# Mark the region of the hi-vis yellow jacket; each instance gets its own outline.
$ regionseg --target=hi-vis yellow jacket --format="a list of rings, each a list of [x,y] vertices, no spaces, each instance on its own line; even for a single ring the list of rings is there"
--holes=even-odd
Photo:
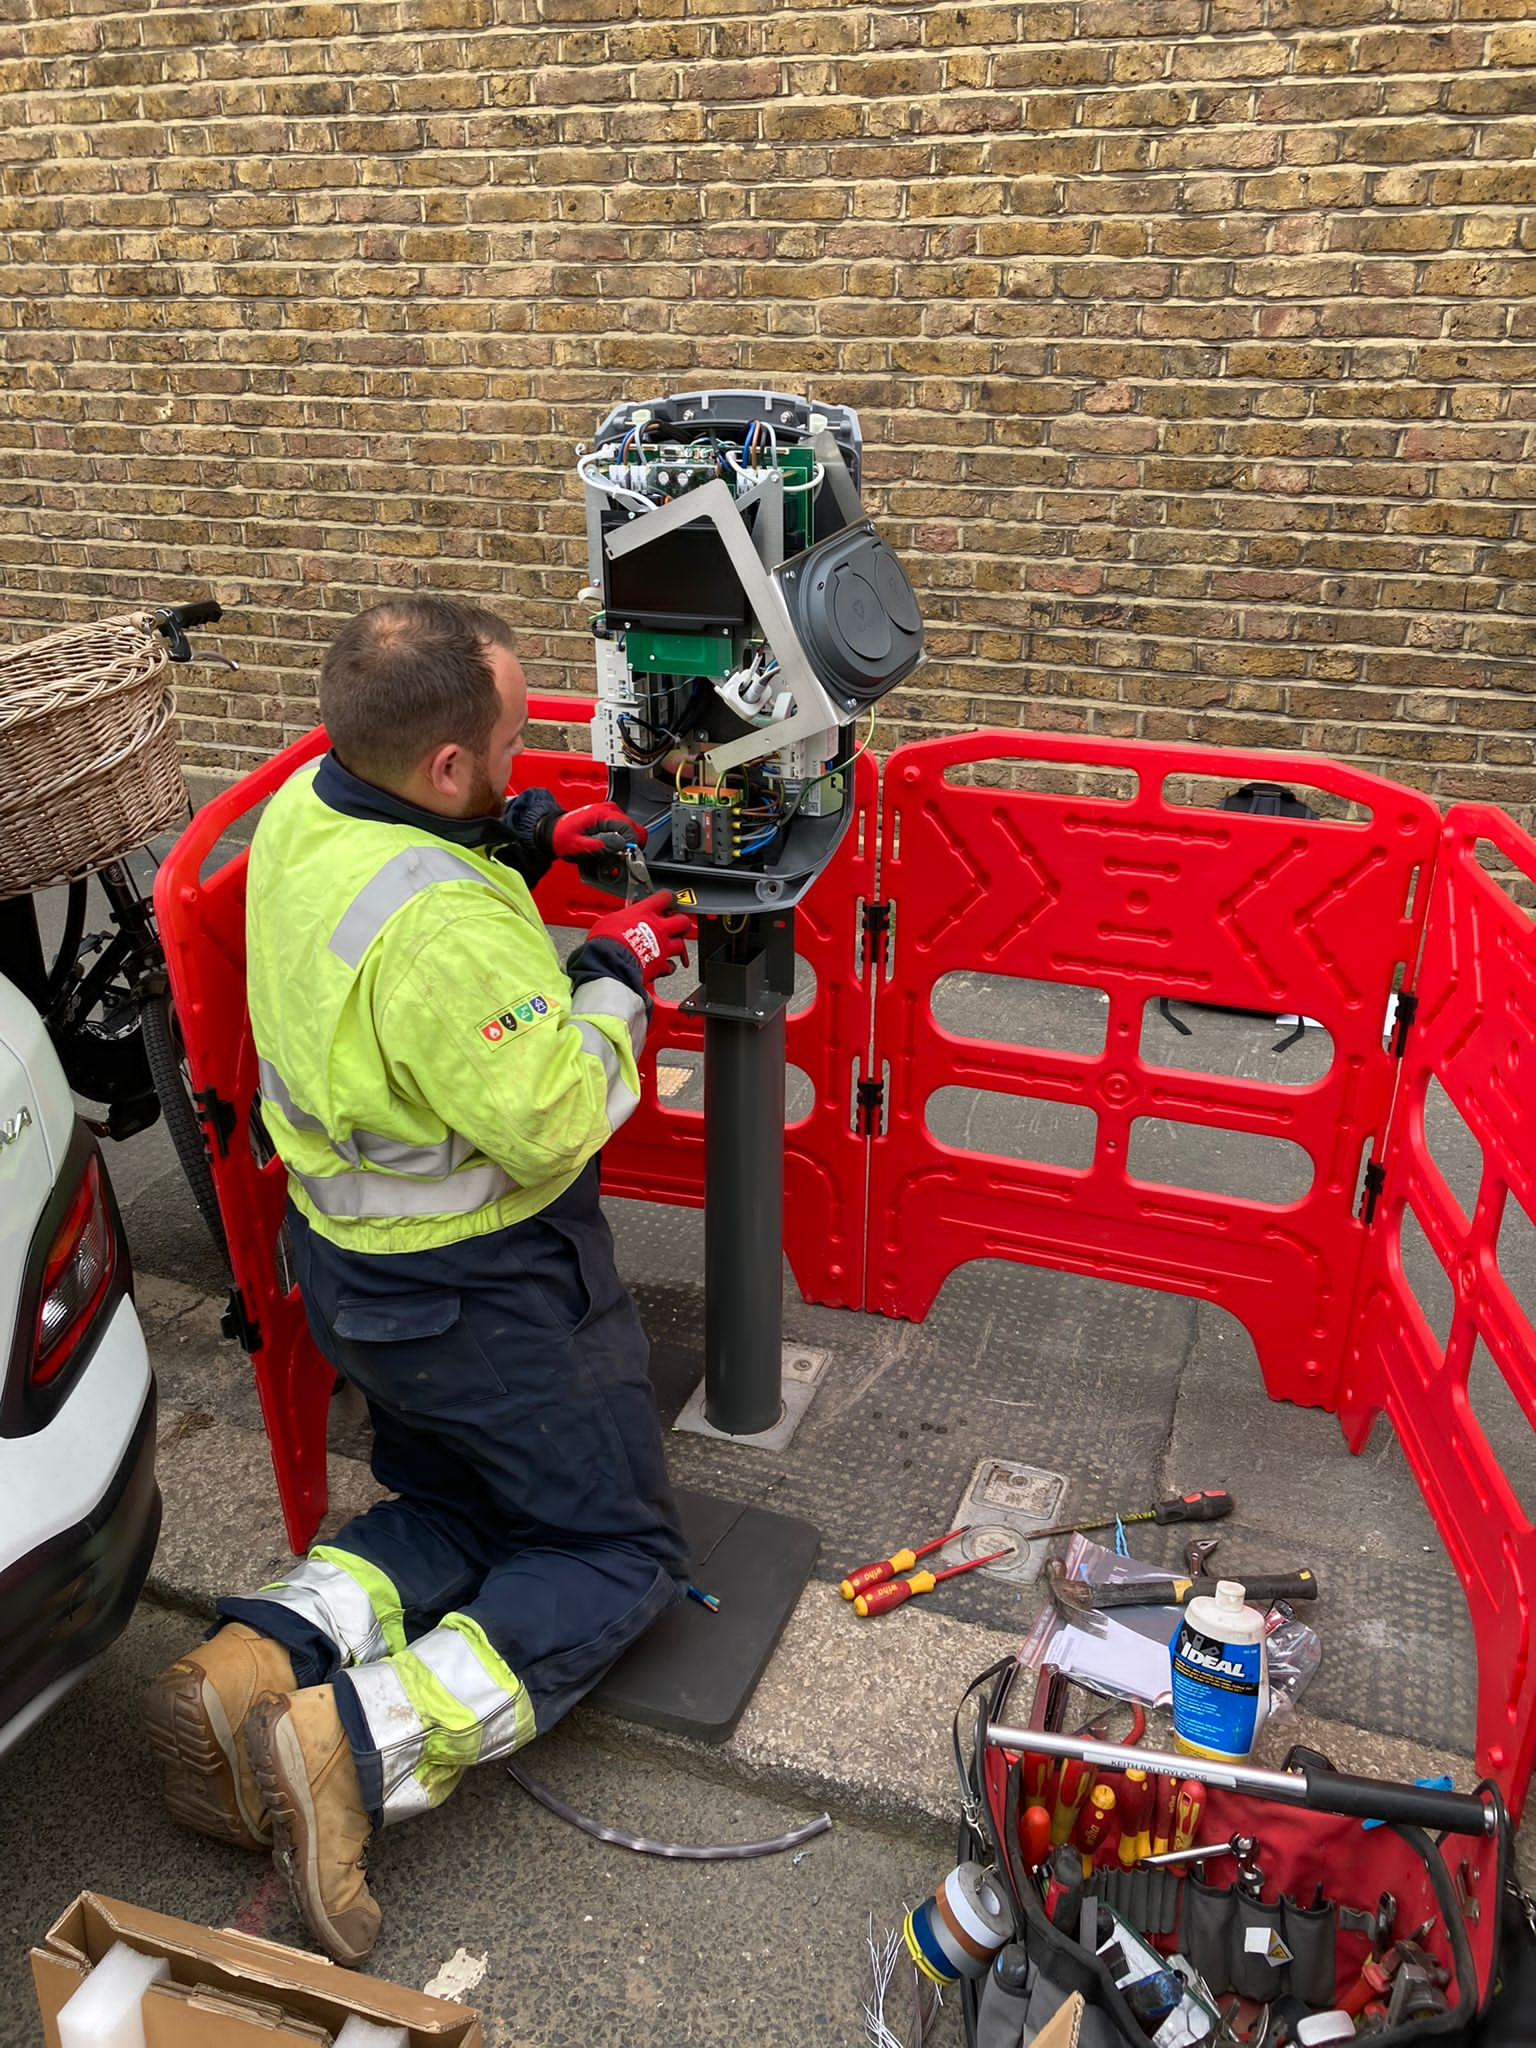
[[[360,1252],[418,1252],[489,1233],[534,1215],[564,1191],[635,1107],[647,1004],[611,945],[599,940],[564,971],[522,876],[480,846],[455,842],[453,826],[382,796],[383,815],[337,809],[315,788],[367,790],[330,757],[295,774],[272,799],[252,842],[247,899],[248,990],[266,1126],[288,1172],[291,1196],[320,1235]]]

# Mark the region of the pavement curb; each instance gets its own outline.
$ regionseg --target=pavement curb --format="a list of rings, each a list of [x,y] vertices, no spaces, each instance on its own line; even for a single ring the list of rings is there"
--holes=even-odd
[[[738,1729],[717,1746],[628,1723],[596,1708],[577,1708],[578,1727],[611,1748],[648,1747],[711,1778],[747,1783],[796,1805],[827,1806],[879,1827],[953,1828],[959,1805],[949,1732],[956,1703],[970,1677],[1018,1648],[1018,1637],[919,1607],[868,1630],[853,1621],[834,1584],[815,1580],[807,1587]],[[154,1602],[206,1621],[222,1592],[252,1588],[280,1575],[291,1557],[283,1531],[264,1434],[201,1409],[164,1409],[158,1445],[166,1522],[146,1593]],[[1268,1728],[1256,1760],[1276,1766],[1294,1741],[1331,1755],[1341,1768],[1409,1779],[1448,1771],[1462,1787],[1475,1782],[1472,1760],[1309,1715],[1304,1710]],[[321,1530],[328,1535],[381,1494],[365,1464],[331,1450],[330,1509]],[[1148,1744],[1167,1742],[1167,1719],[1153,1715]],[[1019,1690],[1015,1712],[1026,1715],[1031,1691]]]

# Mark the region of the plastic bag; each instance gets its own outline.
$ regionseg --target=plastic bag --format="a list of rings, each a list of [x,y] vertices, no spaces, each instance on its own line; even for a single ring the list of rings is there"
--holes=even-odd
[[[1168,1605],[1101,1611],[1092,1628],[1066,1618],[1048,1601],[1020,1652],[1022,1660],[1036,1670],[1049,1663],[1093,1690],[1155,1706],[1167,1706],[1170,1696],[1169,1646],[1182,1610]],[[1285,1602],[1271,1608],[1273,1627],[1266,1641],[1272,1716],[1292,1711],[1321,1661],[1321,1643],[1315,1631],[1295,1617]],[[1111,1551],[1080,1534],[1074,1536],[1064,1559],[1067,1575],[1096,1585],[1125,1584],[1168,1577],[1167,1568],[1148,1565]]]

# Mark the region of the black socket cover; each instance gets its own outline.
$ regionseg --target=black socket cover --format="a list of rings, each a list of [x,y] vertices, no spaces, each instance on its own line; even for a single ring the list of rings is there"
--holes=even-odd
[[[848,708],[874,701],[911,672],[922,653],[922,623],[917,600],[899,560],[869,526],[845,528],[792,559],[777,573],[802,646],[818,679]]]

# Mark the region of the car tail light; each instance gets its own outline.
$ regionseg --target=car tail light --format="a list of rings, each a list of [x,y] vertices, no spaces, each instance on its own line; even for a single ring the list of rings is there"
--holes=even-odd
[[[78,1189],[47,1251],[41,1283],[34,1350],[29,1376],[33,1386],[45,1386],[60,1373],[89,1330],[111,1287],[117,1259],[116,1239],[106,1197],[99,1157],[91,1156]]]

